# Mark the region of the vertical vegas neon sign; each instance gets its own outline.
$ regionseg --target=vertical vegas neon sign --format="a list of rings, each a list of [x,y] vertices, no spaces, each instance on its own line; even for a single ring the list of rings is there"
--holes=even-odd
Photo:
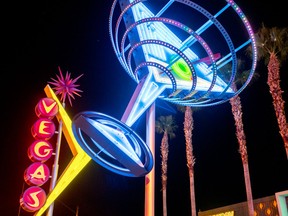
[[[45,204],[46,200],[46,193],[41,186],[47,182],[50,177],[50,170],[45,163],[52,156],[53,148],[49,141],[55,133],[55,126],[52,120],[58,112],[58,106],[55,100],[51,98],[42,98],[38,103],[35,108],[35,113],[39,119],[34,123],[31,129],[32,136],[36,139],[29,147],[27,153],[29,158],[33,163],[25,170],[24,175],[24,180],[30,187],[26,189],[23,193],[20,198],[20,204],[23,209],[29,212],[34,212],[38,210]]]

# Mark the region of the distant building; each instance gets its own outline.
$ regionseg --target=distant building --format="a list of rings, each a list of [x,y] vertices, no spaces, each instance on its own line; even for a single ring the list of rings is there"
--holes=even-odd
[[[255,216],[288,216],[288,190],[286,191],[279,192],[274,195],[262,198],[256,199],[254,201],[254,206]],[[248,214],[248,209],[247,202],[242,202],[240,203],[226,206],[209,210],[205,211],[198,212],[198,216],[247,216]]]

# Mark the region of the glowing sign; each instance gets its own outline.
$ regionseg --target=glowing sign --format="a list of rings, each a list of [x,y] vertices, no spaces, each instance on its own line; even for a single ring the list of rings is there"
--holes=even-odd
[[[234,211],[230,211],[222,213],[221,213],[210,215],[211,216],[234,216]]]
[[[47,182],[50,177],[50,170],[44,162],[48,160],[51,157],[53,149],[51,144],[47,141],[54,135],[55,131],[55,126],[51,119],[58,113],[58,106],[56,101],[51,98],[42,98],[38,103],[35,108],[35,114],[40,118],[33,125],[31,129],[32,136],[37,140],[32,143],[28,149],[28,156],[33,163],[25,170],[24,175],[24,181],[29,185],[33,185],[33,187],[28,188],[20,199],[20,205],[24,210],[33,212],[42,208],[46,201],[46,194],[43,189],[38,187],[42,185]]]
[[[114,50],[119,61],[125,70],[138,85],[121,120],[130,126],[138,119],[157,98],[179,105],[196,107],[209,106],[224,103],[239,93],[248,85],[256,68],[257,56],[254,34],[248,21],[239,7],[231,0],[225,0],[228,4],[214,15],[193,1],[179,0],[169,1],[161,3],[156,1],[130,0],[115,0],[110,11],[109,24],[110,37]],[[253,61],[250,65],[251,69],[248,77],[238,91],[234,91],[230,86],[235,80],[237,72],[237,52],[251,43],[253,55]],[[227,29],[216,18],[230,8],[233,12],[234,16],[242,21],[242,27],[246,28],[245,36],[243,35],[244,43],[236,48],[233,41],[229,34],[231,26]],[[173,11],[171,7],[182,4],[199,14],[199,26],[194,29],[186,24],[187,20],[179,21],[169,17],[169,12]],[[119,1],[121,12],[117,14],[116,5]],[[231,71],[222,67],[229,63]],[[216,43],[220,47],[211,46],[207,43]],[[153,12],[149,8],[154,2]],[[230,77],[226,78],[224,73],[228,73]],[[121,29],[124,23],[126,30]],[[192,27],[194,22],[190,23]]]
[[[34,162],[25,170],[24,174],[24,178],[25,182],[29,185],[33,185],[40,186],[47,182],[50,176],[50,171],[46,164],[39,162]]]
[[[25,190],[20,199],[20,204],[23,209],[29,212],[33,212],[38,210],[45,204],[46,196],[46,195],[45,191],[41,188],[37,186],[32,186]]]
[[[114,50],[121,64],[129,75],[138,83],[137,87],[120,122],[108,116],[103,116],[98,113],[85,112],[75,117],[73,124],[53,91],[47,86],[45,90],[47,96],[52,98],[57,102],[59,109],[57,120],[63,122],[63,131],[74,157],[59,179],[53,191],[49,195],[44,206],[37,212],[35,216],[41,215],[86,165],[91,158],[117,171],[143,175],[143,169],[138,168],[146,164],[141,160],[143,151],[145,160],[149,161],[148,168],[150,168],[151,153],[142,149],[141,142],[135,142],[134,134],[126,134],[135,122],[151,105],[156,99],[160,98],[179,105],[188,106],[209,106],[222,103],[229,100],[244,89],[252,78],[256,65],[256,47],[253,32],[249,23],[239,7],[231,0],[225,0],[228,4],[215,15],[213,15],[200,6],[191,1],[183,0],[170,1],[156,14],[152,13],[145,4],[145,0],[114,0],[109,18],[111,39]],[[196,11],[209,20],[195,30],[180,22],[160,16],[173,2],[182,3]],[[216,18],[228,8],[232,8],[241,19],[248,32],[248,39],[240,46],[235,48],[233,42],[226,30]],[[249,76],[241,88],[236,93],[230,86],[237,75],[237,59],[236,52],[252,42],[253,60]],[[211,26],[216,29],[218,34],[223,36],[228,53],[218,61],[217,52],[213,51],[202,37],[209,34],[201,34]],[[217,71],[228,62],[232,62],[232,70],[230,78],[223,80]],[[122,11],[118,18],[113,17],[115,5],[119,2]],[[188,38],[181,39],[170,29],[175,28],[185,34]],[[109,163],[114,160],[119,160],[125,168]],[[122,19],[126,26],[126,30],[118,31]],[[200,51],[193,50],[195,42],[199,45]],[[100,152],[94,152],[95,148]],[[103,152],[105,157],[100,156]],[[131,56],[135,57],[133,62]]]
[[[38,117],[41,118],[47,118],[52,119],[58,112],[58,106],[54,99],[48,98],[42,98],[38,103],[35,108],[35,112]]]
[[[284,191],[275,193],[277,204],[278,209],[280,216],[288,216],[288,190]]]
[[[44,140],[36,140],[29,146],[28,151],[28,157],[29,157],[31,161],[35,162],[36,161],[44,162],[48,160],[52,155],[53,151],[53,147],[52,146],[48,141]]]
[[[32,136],[36,139],[41,139],[48,140],[54,135],[55,131],[55,125],[53,121],[47,118],[39,118],[34,124],[31,129]]]
[[[148,146],[144,142],[133,130],[123,123],[112,117],[96,112],[83,112],[76,115],[73,119],[72,128],[76,139],[86,153],[94,160],[101,165],[110,170],[119,174],[127,176],[137,177],[146,175],[153,168],[153,162],[151,153]]]
[[[91,159],[87,153],[82,149],[76,140],[72,131],[72,122],[66,111],[49,85],[47,85],[44,90],[47,96],[54,99],[57,103],[59,108],[59,112],[56,116],[58,121],[62,121],[63,125],[63,132],[71,151],[72,151],[73,157],[70,162],[61,175],[58,179],[56,184],[53,190],[48,195],[45,203],[42,208],[37,211],[34,216],[41,216],[54,201],[74,179],[79,173],[88,163]]]

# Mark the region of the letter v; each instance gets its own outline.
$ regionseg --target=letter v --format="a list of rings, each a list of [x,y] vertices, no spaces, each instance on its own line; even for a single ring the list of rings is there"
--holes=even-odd
[[[51,112],[51,111],[55,106],[55,105],[58,103],[54,102],[48,106],[47,105],[45,101],[45,99],[42,100],[42,104],[44,107],[45,111],[47,114]]]

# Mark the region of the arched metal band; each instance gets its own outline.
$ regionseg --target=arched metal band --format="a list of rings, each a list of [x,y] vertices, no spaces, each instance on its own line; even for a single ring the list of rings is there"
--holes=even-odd
[[[177,48],[174,46],[165,42],[157,40],[143,40],[131,47],[131,48],[129,51],[127,58],[128,70],[131,70],[132,72],[131,64],[131,60],[133,51],[140,46],[147,44],[155,44],[163,46],[172,50],[182,58],[186,62],[188,66],[191,71],[192,75],[192,86],[188,94],[189,94],[195,90],[197,81],[197,78],[195,70],[193,66],[186,55]],[[134,71],[134,75],[135,77],[137,76]],[[169,72],[169,69],[168,70]]]
[[[126,39],[128,36],[129,32],[133,29],[138,25],[146,23],[155,22],[159,22],[173,25],[174,26],[180,28],[186,32],[194,37],[199,42],[206,52],[210,59],[212,63],[213,72],[213,76],[210,87],[206,90],[208,91],[197,99],[199,99],[208,95],[212,90],[215,84],[217,77],[217,70],[215,60],[213,54],[213,53],[206,42],[194,31],[190,28],[179,22],[167,18],[157,17],[153,17],[151,18],[147,18],[139,20],[128,27],[126,31],[124,33],[122,38],[120,52],[122,55],[122,59],[125,59],[125,52],[124,48]]]
[[[139,70],[144,67],[151,66],[155,67],[163,71],[168,77],[171,81],[172,87],[172,93],[176,91],[177,89],[177,85],[176,80],[173,74],[165,67],[160,64],[153,62],[143,62],[141,63],[137,66],[135,70],[135,74],[137,74],[138,70]]]
[[[188,100],[184,100],[177,98],[167,98],[167,100],[176,103],[181,102],[186,105],[195,106],[208,106],[226,102],[232,97],[225,99],[224,94],[230,87],[235,80],[235,78],[237,71],[237,59],[235,49],[232,41],[229,35],[224,28],[215,17],[206,10],[200,6],[193,2],[186,0],[175,0],[175,1],[186,5],[196,10],[208,18],[211,23],[218,29],[223,36],[229,48],[231,54],[232,68],[231,76],[226,88],[225,87],[221,94],[220,92],[216,97],[205,100],[202,99],[210,94],[215,84],[216,80],[217,69],[216,64],[212,67],[213,73],[213,79],[211,83],[212,84],[207,92],[199,97]],[[249,75],[244,85],[235,92],[234,95],[239,94],[248,84],[250,82],[256,67],[257,54],[256,49],[256,45],[254,35],[250,25],[241,9],[231,0],[225,0],[228,4],[226,8],[227,8],[229,4],[241,19],[248,33],[252,46],[253,58],[252,63],[252,67]],[[121,45],[120,43],[121,49],[119,49],[118,40],[118,29],[125,13],[134,6],[146,0],[136,0],[129,4],[122,12],[117,21],[115,29],[115,36],[112,40],[114,50],[122,65],[130,76],[135,80],[135,73],[131,69],[127,68],[127,63],[125,59],[125,54],[126,50],[124,50],[123,38],[128,36],[123,35]],[[152,21],[152,19],[159,20],[160,23],[166,18],[156,17],[142,19]],[[112,31],[112,19],[113,18],[109,19],[110,29],[110,37],[113,38]],[[111,17],[114,12],[115,6],[118,1],[114,0],[110,16]],[[208,54],[210,59],[214,64],[213,55]],[[169,20],[176,23],[179,24],[179,22],[173,20]],[[183,29],[188,26],[183,25]],[[196,34],[192,36],[196,39]],[[211,104],[203,104],[208,102]],[[136,25],[136,22],[131,25]],[[198,42],[202,45],[199,39]],[[179,29],[180,27],[176,25]],[[193,45],[191,43],[189,46]]]

